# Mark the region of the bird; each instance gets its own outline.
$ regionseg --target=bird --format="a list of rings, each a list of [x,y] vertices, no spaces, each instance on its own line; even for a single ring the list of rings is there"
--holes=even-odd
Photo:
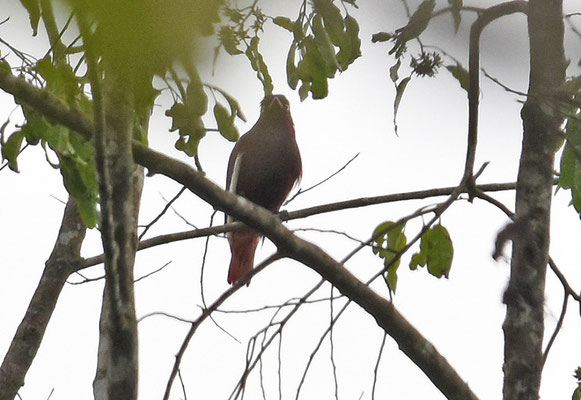
[[[298,183],[302,175],[302,162],[295,136],[294,124],[290,112],[290,102],[282,95],[266,95],[262,101],[260,115],[254,126],[238,140],[231,153],[228,164],[226,182],[226,189],[276,214],[293,187]],[[255,252],[262,235],[255,230],[246,227],[239,231],[229,232],[228,237],[232,256],[230,262],[227,280],[228,284],[234,284],[246,274],[253,269]],[[226,222],[232,222],[231,218],[226,215]]]

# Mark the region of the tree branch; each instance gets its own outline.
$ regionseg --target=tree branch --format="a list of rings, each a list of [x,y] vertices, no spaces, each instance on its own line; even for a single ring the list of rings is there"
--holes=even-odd
[[[213,206],[226,212],[251,227],[263,232],[270,240],[274,242],[283,254],[303,263],[317,272],[336,287],[346,296],[358,304],[374,317],[376,321],[399,345],[403,352],[419,366],[440,391],[450,399],[477,399],[466,384],[446,360],[394,307],[390,302],[378,295],[317,246],[299,238],[283,226],[280,220],[271,213],[232,193],[226,192],[187,165],[134,142],[133,153],[136,162],[148,168],[150,173],[160,173],[180,183]],[[35,88],[23,81],[15,78],[8,72],[0,70],[0,88],[16,95],[19,100],[24,101],[41,113],[57,122],[77,131],[87,137],[91,136],[92,130],[88,119],[83,115],[71,110],[61,102],[40,89]],[[41,98],[48,99],[48,105],[44,104]]]
[[[65,208],[62,223],[52,252],[46,263],[43,273],[23,319],[18,328],[0,368],[0,400],[13,400],[16,396],[19,389],[24,383],[25,376],[40,346],[47,326],[54,310],[61,291],[69,275],[76,267],[81,260],[80,249],[85,236],[86,228],[81,219],[74,199],[70,198]]]

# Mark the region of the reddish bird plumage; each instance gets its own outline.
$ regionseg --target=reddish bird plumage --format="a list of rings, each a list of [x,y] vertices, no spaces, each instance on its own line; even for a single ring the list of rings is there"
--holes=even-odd
[[[226,188],[267,209],[274,213],[278,211],[294,185],[300,178],[302,171],[301,157],[295,138],[295,133],[288,100],[283,95],[269,95],[262,100],[260,117],[252,129],[240,138],[231,153],[228,165]],[[228,283],[234,283],[254,267],[254,255],[261,235],[256,231],[249,228],[238,232],[232,232],[229,236],[232,255],[228,275]]]

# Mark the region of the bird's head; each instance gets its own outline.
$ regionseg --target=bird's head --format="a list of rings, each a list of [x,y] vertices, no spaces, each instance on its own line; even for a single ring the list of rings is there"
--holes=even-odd
[[[267,113],[269,114],[288,113],[290,110],[290,105],[288,101],[285,96],[281,95],[268,95],[261,101],[261,114]]]

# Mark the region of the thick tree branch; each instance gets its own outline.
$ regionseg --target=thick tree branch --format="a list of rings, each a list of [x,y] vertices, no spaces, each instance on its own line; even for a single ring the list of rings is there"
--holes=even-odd
[[[465,173],[465,178],[469,178],[473,173],[476,151],[477,142],[478,114],[480,90],[479,82],[480,78],[480,37],[483,30],[488,24],[495,20],[504,16],[516,13],[526,13],[528,9],[528,2],[517,0],[495,5],[483,11],[472,25],[470,31],[469,54],[469,87],[468,91],[469,109],[468,144],[468,150],[466,158]]]
[[[274,242],[282,253],[303,263],[316,271],[335,286],[345,295],[358,304],[374,317],[379,325],[398,343],[403,352],[415,362],[441,391],[450,399],[477,399],[466,384],[446,360],[394,307],[390,302],[378,295],[317,246],[299,238],[283,226],[280,220],[271,213],[231,193],[226,192],[187,165],[134,142],[133,153],[136,162],[148,168],[151,173],[160,173],[178,182],[215,207],[224,211],[248,225],[264,233],[270,240]],[[92,132],[91,124],[86,117],[68,109],[68,107],[53,97],[4,71],[0,71],[0,88],[13,94],[21,101],[25,102],[56,122],[78,131],[86,137],[90,137]],[[49,105],[45,105],[41,99],[48,97]]]
[[[138,144],[134,144],[134,156],[137,162],[150,168],[150,173],[160,173],[178,182],[215,207],[224,210],[230,215],[265,234],[278,248],[281,253],[303,263],[316,271],[346,296],[358,304],[374,317],[380,326],[397,341],[402,351],[416,363],[449,399],[476,399],[474,395],[445,359],[416,329],[412,327],[390,302],[378,295],[317,246],[299,238],[287,229],[275,215],[231,193],[225,191],[185,164]]]
[[[18,328],[0,368],[0,400],[13,400],[21,386],[23,386],[25,376],[40,346],[44,333],[54,310],[61,291],[69,274],[73,271],[81,260],[80,249],[85,236],[86,228],[81,219],[76,205],[73,199],[69,198],[58,235],[52,252],[45,265],[44,271],[23,319]]]

